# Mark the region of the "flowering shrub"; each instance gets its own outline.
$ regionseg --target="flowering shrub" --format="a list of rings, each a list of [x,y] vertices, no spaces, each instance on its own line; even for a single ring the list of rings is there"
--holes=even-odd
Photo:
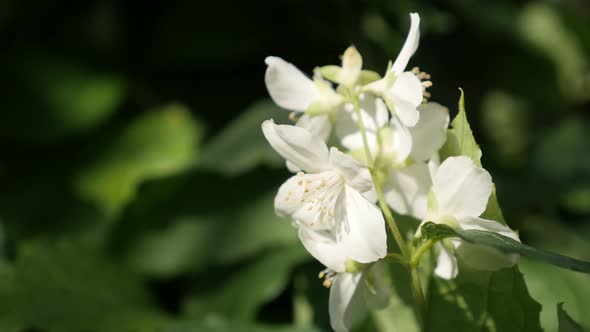
[[[411,276],[411,283],[423,330],[428,328],[428,304],[425,298],[419,268],[423,255],[434,248],[438,256],[433,272],[436,277],[449,280],[457,277],[461,270],[459,262],[474,270],[493,271],[513,267],[519,261],[519,253],[542,259],[544,254],[521,244],[518,233],[505,224],[495,198],[492,178],[480,163],[481,152],[470,132],[461,95],[460,110],[449,131],[449,112],[447,108],[429,100],[430,75],[417,68],[406,70],[411,57],[418,49],[420,17],[412,12],[408,36],[395,61],[390,62],[384,75],[363,68],[362,57],[353,45],[343,52],[341,66],[331,65],[315,68],[312,80],[293,65],[278,57],[267,57],[265,81],[270,96],[277,105],[293,112],[290,117],[295,124],[276,124],[272,119],[262,122],[262,131],[269,144],[286,162],[286,167],[295,174],[280,187],[274,202],[276,213],[292,222],[305,249],[327,268],[319,273],[325,287],[330,288],[329,309],[331,325],[335,331],[348,331],[363,318],[369,309],[382,309],[388,306],[391,287],[387,280],[387,269],[381,266],[389,259],[407,267]],[[393,214],[412,216],[417,222],[414,234],[402,235]],[[566,263],[567,258],[552,256],[548,261],[567,267],[590,272],[590,264],[581,261]],[[394,241],[388,245],[386,224]],[[512,268],[513,278],[519,278],[518,271]]]

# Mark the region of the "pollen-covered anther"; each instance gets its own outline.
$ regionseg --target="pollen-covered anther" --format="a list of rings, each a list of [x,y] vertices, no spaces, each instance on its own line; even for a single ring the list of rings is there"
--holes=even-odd
[[[300,115],[296,112],[291,112],[289,115],[289,119],[293,122],[297,122],[298,120],[298,115]]]
[[[337,273],[329,269],[324,269],[326,270],[321,271],[318,276],[319,279],[324,279],[322,283],[323,286],[327,288],[330,288],[333,282],[333,280],[336,274]]]
[[[432,97],[430,93],[425,90],[433,85],[432,81],[430,81],[431,77],[431,75],[427,73],[420,70],[419,67],[415,67],[410,71],[416,75],[416,76],[420,81],[421,85],[423,88],[423,98],[422,102],[424,103],[428,102],[428,98]]]
[[[419,68],[420,67],[416,67],[412,68],[411,72],[415,74],[419,80],[429,80],[431,77],[431,75],[426,72],[421,71]]]

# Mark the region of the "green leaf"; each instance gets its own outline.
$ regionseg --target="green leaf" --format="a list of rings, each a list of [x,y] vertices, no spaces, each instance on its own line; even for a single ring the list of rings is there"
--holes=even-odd
[[[428,331],[500,331],[504,332],[541,331],[539,320],[540,305],[531,298],[523,278],[517,267],[490,272],[475,270],[459,262],[459,274],[454,280],[445,280],[438,278],[432,278],[428,293]]]
[[[587,152],[590,148],[590,124],[583,118],[574,116],[563,121],[546,133],[544,138],[539,142],[538,146],[534,152],[532,164],[534,168],[538,171],[545,181],[553,181],[558,188],[563,184],[570,182],[574,184],[580,184],[579,177],[580,174],[585,174],[590,167],[590,156]]]
[[[299,246],[299,241],[296,230],[292,226],[289,220],[276,216],[273,205],[275,193],[264,195],[250,204],[242,210],[235,220],[229,220],[231,227],[226,227],[224,237],[224,244],[215,255],[219,262],[233,262],[256,254],[266,248],[278,246],[290,246],[295,245]]]
[[[224,319],[220,317],[209,317],[203,321],[193,321],[189,320],[173,322],[167,325],[167,327],[160,331],[165,332],[225,332],[229,331],[252,332],[321,332],[315,328],[300,328],[291,326],[279,325],[270,325],[247,323],[231,320]]]
[[[203,292],[187,301],[186,310],[191,317],[205,317],[212,314],[222,314],[226,317],[230,317],[237,320],[246,321],[254,319],[260,306],[277,297],[288,284],[292,267],[308,259],[308,253],[300,246],[275,250],[256,260],[228,278],[218,289]]]
[[[590,262],[580,260],[535,248],[521,243],[513,239],[494,232],[478,230],[468,230],[454,229],[446,225],[427,222],[422,227],[423,234],[428,238],[439,240],[446,237],[458,237],[470,243],[494,248],[506,254],[514,253],[531,258],[543,261],[560,267],[590,274]]]
[[[127,253],[127,261],[140,272],[160,277],[169,277],[194,268],[196,266],[204,266],[213,259],[210,254],[214,255],[215,251],[210,249],[213,245],[211,239],[219,240],[221,228],[216,220],[201,220],[197,218],[182,218],[163,230],[154,230],[142,235]]]
[[[569,315],[583,326],[590,327],[590,318],[587,313],[590,305],[590,288],[587,287],[588,283],[588,276],[569,270],[564,269],[552,268],[541,262],[526,259],[522,259],[519,264],[531,293],[543,306],[543,310],[541,313],[541,322],[546,331],[558,331],[558,316],[555,311],[555,303],[562,302],[566,302]]]
[[[583,332],[582,327],[569,316],[563,307],[564,303],[557,303],[557,311],[559,326],[559,332]]]
[[[407,286],[411,284],[411,278],[406,268],[397,263],[392,263],[388,265],[390,273],[386,274],[391,277],[392,292],[389,304],[387,307],[381,310],[376,310],[372,312],[372,316],[376,330],[380,332],[416,332],[420,331],[420,326],[414,304],[414,298],[412,294],[412,289]]]
[[[219,134],[203,147],[200,164],[203,168],[220,172],[227,175],[238,175],[248,171],[255,167],[263,164],[270,166],[284,166],[284,161],[270,146],[262,134],[261,125],[263,121],[272,118],[277,123],[289,123],[288,111],[281,109],[268,99],[255,103],[233,121]]]
[[[168,221],[166,227],[155,229],[140,235],[135,235],[136,240],[131,244],[125,259],[138,271],[159,277],[168,277],[188,271],[197,271],[208,268],[213,264],[230,264],[256,256],[266,249],[299,246],[297,233],[288,220],[276,216],[273,206],[274,192],[258,197],[242,208],[204,216],[199,215],[179,217]]]
[[[472,131],[467,118],[464,103],[464,92],[460,88],[461,94],[458,105],[459,111],[451,123],[452,128],[447,131],[447,139],[440,151],[441,160],[443,160],[450,156],[456,156],[461,155],[470,157],[474,161],[476,165],[481,166],[481,160],[482,152],[479,146],[474,139]]]
[[[67,242],[51,244],[31,244],[21,248],[14,267],[14,288],[10,299],[11,307],[8,313],[3,313],[2,322],[10,321],[18,323],[20,329],[33,328],[51,331],[79,331],[83,330],[100,331],[105,326],[121,326],[117,323],[135,316],[149,317],[152,322],[163,320],[164,316],[155,310],[141,280],[124,269],[98,254]],[[135,321],[135,328],[139,327],[140,321]]]
[[[5,135],[39,142],[81,132],[98,126],[117,110],[125,94],[125,82],[119,75],[107,73],[103,70],[96,70],[73,61],[47,55],[43,57],[35,56],[9,60],[5,70],[11,71],[12,80],[10,85],[0,90],[0,108],[11,111],[3,115],[0,124],[0,132]],[[7,72],[1,74],[7,77]]]
[[[580,73],[587,73],[589,63],[579,42],[568,28],[568,23],[560,16],[556,6],[544,3],[530,3],[523,7],[515,25],[517,36],[551,60],[559,75],[563,95],[572,100],[587,100],[587,87],[583,80],[578,79]]]
[[[522,275],[517,267],[509,268],[494,272],[475,270],[463,264],[459,258],[459,275],[453,280],[448,281],[433,277],[428,288],[428,330],[435,331],[541,331],[539,318],[541,307],[530,295]],[[457,156],[462,155],[470,157],[477,165],[481,165],[481,151],[474,138],[466,116],[462,89],[459,104],[459,112],[451,123],[452,127],[447,133],[447,141],[440,152],[441,161],[451,156]],[[505,223],[494,189],[482,217]],[[450,228],[436,229],[437,225],[428,225],[425,232],[434,238],[448,235],[456,231]]]
[[[13,331],[15,332],[20,330],[22,326],[19,317],[15,313],[14,307],[12,302],[16,296],[16,277],[14,267],[3,260],[0,260],[0,330],[5,331]]]
[[[448,226],[443,224],[438,224],[431,222],[425,222],[421,227],[421,233],[426,239],[430,239],[438,241],[450,237],[457,237],[459,236],[455,230]]]
[[[191,117],[187,109],[180,105],[170,105],[159,109],[150,111],[142,115],[137,119],[118,137],[111,144],[108,148],[97,156],[94,163],[82,171],[77,178],[76,185],[81,196],[97,205],[109,216],[116,216],[124,206],[133,199],[140,184],[146,180],[169,176],[183,171],[193,163],[196,157],[198,143],[200,139],[200,127]]]

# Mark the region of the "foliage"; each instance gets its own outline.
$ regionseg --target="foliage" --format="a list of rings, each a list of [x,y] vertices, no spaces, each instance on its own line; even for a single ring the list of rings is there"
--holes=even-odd
[[[0,5],[0,32],[6,44],[0,59],[0,138],[0,331],[209,331],[296,332],[328,330],[327,293],[314,275],[322,268],[304,253],[289,222],[276,216],[271,206],[277,186],[287,174],[281,161],[264,142],[259,126],[262,119],[272,117],[286,124],[289,113],[272,106],[263,87],[264,56],[281,53],[311,73],[312,65],[338,62],[335,56],[352,43],[363,52],[367,67],[381,73],[385,68],[374,67],[395,54],[403,42],[409,10],[422,13],[424,45],[412,59],[432,75],[436,85],[430,89],[441,104],[455,105],[457,86],[465,88],[469,97],[454,120],[441,157],[462,154],[484,164],[496,180],[496,190],[483,217],[508,222],[527,244],[583,259],[590,260],[590,195],[588,93],[590,89],[590,37],[588,6],[584,1],[455,1],[283,2],[265,0],[255,5],[248,2],[172,2],[140,7],[129,2],[37,3],[7,1]],[[523,259],[518,267],[492,273],[475,271],[461,265],[459,278],[451,282],[432,278],[426,285],[431,330],[498,331],[574,331],[590,327],[587,309],[590,305],[587,276]],[[419,331],[408,277],[400,264],[390,264],[394,295],[387,309],[373,312],[361,331]],[[435,263],[428,253],[420,267],[427,274]]]

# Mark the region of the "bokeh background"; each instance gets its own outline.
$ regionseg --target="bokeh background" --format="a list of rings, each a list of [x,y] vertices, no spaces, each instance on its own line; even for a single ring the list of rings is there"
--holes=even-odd
[[[289,222],[274,216],[272,201],[277,188],[288,175],[280,158],[266,145],[259,128],[265,118],[287,123],[288,113],[269,102],[263,80],[266,55],[279,55],[308,73],[317,65],[339,64],[339,55],[352,43],[360,50],[367,68],[383,73],[388,60],[396,57],[409,27],[409,12],[418,11],[422,19],[420,48],[410,63],[433,75],[432,99],[448,106],[455,114],[459,87],[465,89],[467,114],[484,153],[483,163],[493,175],[507,220],[528,244],[590,260],[590,3],[584,0],[554,1],[436,1],[352,0],[172,1],[151,4],[128,1],[28,1],[4,0],[0,2],[0,196],[0,331],[328,331],[327,290],[322,288],[316,274],[322,269],[301,247]],[[590,327],[590,277],[525,260],[520,264],[532,296],[544,306],[541,319],[548,332],[556,329],[555,304],[562,301],[572,317]],[[360,330],[390,331],[386,325],[369,323]]]

